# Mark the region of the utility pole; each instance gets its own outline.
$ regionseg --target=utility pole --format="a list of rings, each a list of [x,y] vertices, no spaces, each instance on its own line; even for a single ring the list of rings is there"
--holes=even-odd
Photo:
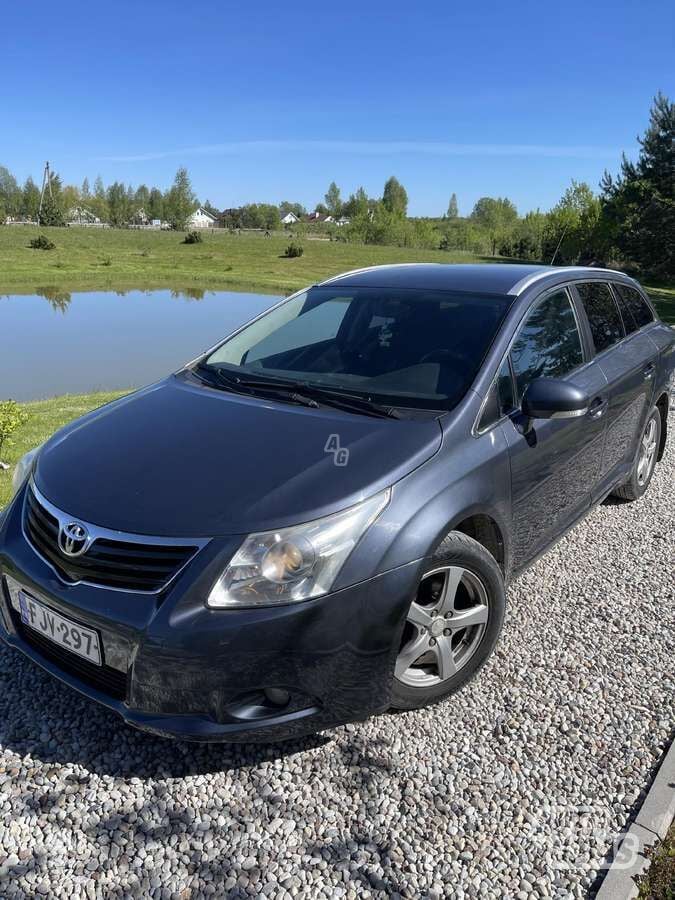
[[[41,225],[41,218],[44,196],[46,191],[48,191],[50,199],[53,199],[51,183],[51,174],[49,162],[47,161],[44,168],[38,215],[38,225]]]

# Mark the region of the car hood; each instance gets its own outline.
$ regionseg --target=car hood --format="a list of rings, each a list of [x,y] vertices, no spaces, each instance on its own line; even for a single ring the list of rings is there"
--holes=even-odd
[[[76,519],[119,531],[160,536],[205,536],[244,533],[308,521],[348,507],[396,482],[428,459],[440,448],[442,433],[437,419],[414,421],[375,418],[326,408],[314,409],[229,393],[192,383],[184,376],[173,377],[100,408],[59,431],[40,451],[34,476],[39,491],[54,505]],[[349,451],[346,463],[331,451],[337,444]]]

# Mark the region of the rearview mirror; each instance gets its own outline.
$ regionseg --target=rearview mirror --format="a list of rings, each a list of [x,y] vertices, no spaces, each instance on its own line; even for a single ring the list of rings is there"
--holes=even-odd
[[[582,416],[587,413],[589,405],[589,397],[582,389],[566,381],[560,379],[543,377],[533,380],[528,386],[523,397],[521,407],[523,415],[530,419],[572,418]]]

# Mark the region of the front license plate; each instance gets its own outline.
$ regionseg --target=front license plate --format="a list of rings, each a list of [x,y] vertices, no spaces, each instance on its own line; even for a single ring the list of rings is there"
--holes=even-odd
[[[56,644],[80,656],[97,665],[101,665],[101,655],[99,637],[97,632],[79,625],[62,616],[21,590],[18,595],[21,620],[28,627],[41,634]]]

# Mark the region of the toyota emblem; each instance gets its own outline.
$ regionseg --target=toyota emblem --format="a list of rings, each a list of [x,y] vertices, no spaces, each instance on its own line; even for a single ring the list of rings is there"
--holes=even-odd
[[[61,526],[59,534],[59,547],[63,554],[69,557],[77,557],[83,554],[87,549],[89,542],[89,533],[85,527],[79,523],[72,522]]]

